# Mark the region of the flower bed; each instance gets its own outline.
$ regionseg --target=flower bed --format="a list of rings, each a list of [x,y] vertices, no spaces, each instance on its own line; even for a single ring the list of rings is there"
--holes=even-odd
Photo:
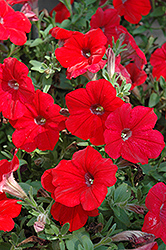
[[[166,132],[166,41],[158,45],[157,37],[153,37],[154,24],[158,23],[160,31],[166,34],[166,2],[158,0],[126,0],[77,1],[62,0],[50,13],[45,9],[39,12],[37,0],[22,1],[12,0],[0,0],[0,193],[0,249],[18,249],[103,250],[132,249],[145,250],[166,249],[166,152],[165,144]],[[15,11],[13,6],[18,3],[23,5],[20,11]]]

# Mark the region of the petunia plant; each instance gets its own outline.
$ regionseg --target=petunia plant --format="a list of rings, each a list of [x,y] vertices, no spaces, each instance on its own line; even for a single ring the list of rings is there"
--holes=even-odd
[[[166,150],[165,146],[166,136],[166,15],[166,2],[159,0],[103,0],[99,1],[89,0],[62,0],[51,10],[45,1],[45,9],[40,11],[40,1],[36,0],[23,1],[19,0],[0,0],[0,237],[0,249],[10,250],[18,249],[77,250],[116,250],[120,249],[151,250],[166,250]],[[158,37],[154,34],[157,28],[159,33]]]

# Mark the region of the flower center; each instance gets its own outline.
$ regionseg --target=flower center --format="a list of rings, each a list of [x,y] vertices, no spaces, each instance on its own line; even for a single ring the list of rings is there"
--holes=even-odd
[[[93,114],[99,115],[103,115],[105,111],[103,107],[99,104],[93,104],[95,105],[91,105],[90,110]]]
[[[129,140],[127,139],[132,136],[132,131],[128,128],[126,128],[122,130],[121,137],[123,141]]]
[[[91,55],[91,53],[89,49],[83,49],[81,52],[84,57],[88,59]]]
[[[42,116],[40,115],[38,116],[34,119],[34,120],[36,124],[40,125],[44,125],[46,123],[46,119]]]
[[[105,27],[103,26],[104,27],[100,27],[100,28],[103,32],[104,34],[105,30]]]
[[[13,79],[8,81],[8,86],[14,89],[14,90],[18,90],[19,88],[19,84]]]
[[[89,187],[93,184],[94,180],[94,177],[88,172],[87,172],[84,177],[85,177],[85,182],[88,187]]]
[[[5,23],[3,21],[3,19],[0,15],[0,24],[1,24]]]

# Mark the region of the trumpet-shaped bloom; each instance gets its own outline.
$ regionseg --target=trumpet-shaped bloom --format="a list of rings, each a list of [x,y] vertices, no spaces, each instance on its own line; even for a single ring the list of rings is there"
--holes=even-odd
[[[53,150],[59,138],[59,131],[65,128],[65,121],[67,118],[63,116],[59,113],[60,109],[61,109],[59,105],[54,104],[54,100],[50,95],[43,92],[37,89],[32,105],[27,105],[27,109],[23,116],[15,121],[10,121],[11,125],[16,129],[12,137],[13,143],[19,148],[26,150],[27,152],[31,152],[38,148],[41,150]]]
[[[161,75],[166,81],[166,43],[164,43],[161,47],[161,48],[156,49],[152,54],[150,60],[151,65],[153,66],[153,70],[152,71],[153,77],[156,77],[158,81]]]
[[[46,175],[45,182],[47,181],[47,185],[45,184],[48,191],[53,190],[53,186],[55,186],[54,194],[55,200],[63,205],[70,207],[74,207],[81,204],[83,209],[83,210],[90,211],[97,209],[101,204],[105,198],[107,193],[107,187],[111,186],[115,184],[116,180],[115,174],[117,170],[117,166],[112,163],[111,159],[106,159],[102,158],[101,154],[90,146],[89,145],[86,149],[76,152],[73,156],[72,160],[62,160],[52,171],[52,184],[48,183],[48,179],[48,175]]]
[[[13,172],[17,170],[19,166],[19,160],[16,155],[17,151],[16,151],[13,158],[10,162],[5,159],[1,160],[0,163],[0,192],[6,192],[10,194],[19,198],[24,199],[26,196],[25,192],[22,189],[19,185],[15,180],[13,176]]]
[[[51,209],[51,213],[54,219],[60,222],[61,224],[70,223],[70,226],[69,231],[74,231],[84,226],[88,218],[88,216],[96,216],[99,214],[97,209],[96,209],[92,211],[88,211],[84,210],[81,204],[78,205],[73,207],[69,207],[61,204],[62,203],[56,202],[52,205]],[[54,183],[53,185],[54,176],[53,171],[54,173],[54,169],[50,169],[45,171],[41,179],[42,186],[48,191],[51,192],[51,195],[54,200],[55,198],[54,192],[56,188],[56,184]]]
[[[163,135],[158,131],[153,129],[157,120],[157,116],[151,108],[144,107],[142,106],[138,106],[132,109],[130,104],[125,104],[110,114],[107,119],[105,125],[106,125],[106,129],[104,133],[105,143],[106,143],[105,150],[109,156],[115,159],[121,156],[125,159],[134,163],[140,163],[144,164],[148,163],[148,158],[155,158],[159,156],[161,152],[165,145]]]
[[[107,38],[108,39],[108,43],[112,45],[112,37],[115,37],[116,35],[116,31],[115,27],[120,25],[120,17],[116,9],[108,9],[104,11],[103,12],[102,8],[98,8],[96,12],[92,17],[90,23],[91,28],[94,29],[100,28],[103,32]]]
[[[145,204],[146,206],[149,210],[145,217],[143,226],[142,231],[154,234],[157,238],[161,238],[166,245],[166,186],[164,183],[160,182],[159,182],[150,189],[146,198]]]
[[[113,37],[116,43],[117,39],[118,39],[122,40],[122,44],[126,44],[125,48],[126,50],[121,52],[122,61],[126,62],[130,60],[134,62],[139,69],[142,69],[143,67],[147,62],[146,63],[146,58],[144,54],[139,48],[131,34],[127,31],[128,30],[121,25],[120,24],[120,19],[115,9],[108,9],[104,11],[100,8],[99,7],[97,11],[96,12],[92,17],[90,24],[92,28],[101,28],[107,38],[108,43],[112,45],[112,37]]]
[[[105,128],[105,122],[109,114],[124,103],[119,97],[116,97],[116,91],[113,87],[108,81],[104,79],[99,79],[101,80],[93,81],[87,83],[86,88],[87,89],[81,88],[73,91],[66,95],[66,103],[69,110],[70,115],[66,122],[67,129],[74,135],[84,140],[90,139],[91,143],[95,145],[100,145],[104,144],[104,139],[103,135]]]
[[[139,22],[141,19],[143,14],[144,16],[146,15],[150,12],[151,8],[151,5],[149,0],[136,0],[138,1],[132,0],[113,0],[113,3],[115,10],[116,8],[119,14],[119,15],[124,16],[125,19],[129,22],[135,24]]]
[[[102,68],[103,68],[106,62],[106,61],[102,60],[102,56],[103,57],[106,50],[105,46],[107,42],[107,39],[101,29],[94,29],[96,30],[91,30],[85,34],[83,34],[79,32],[74,33],[69,39],[67,39],[62,47],[55,50],[55,54],[57,59],[64,68],[67,68],[67,78],[70,79],[74,76],[74,78],[84,73],[88,70],[93,73],[99,72],[98,71]]]
[[[10,38],[11,42],[17,45],[24,45],[27,40],[26,33],[29,33],[31,29],[31,24],[27,17],[22,13],[20,12],[15,11],[7,4],[5,0],[1,0],[0,3],[1,6],[0,11],[0,40],[8,40],[6,39]]]
[[[27,66],[22,63],[15,58],[6,58],[3,64],[0,64],[0,100],[1,98],[0,106],[0,110],[3,114],[5,118],[12,119],[17,119],[21,117],[22,117],[26,110],[26,108],[25,104],[28,103],[32,103],[34,97],[35,91],[32,82],[31,78],[27,76],[29,72]]]
[[[13,199],[8,199],[5,194],[6,193],[1,193],[0,196],[0,230],[7,231],[11,231],[14,227],[14,222],[12,218],[14,218],[18,216],[20,214],[21,210],[21,205],[16,202],[19,200]]]

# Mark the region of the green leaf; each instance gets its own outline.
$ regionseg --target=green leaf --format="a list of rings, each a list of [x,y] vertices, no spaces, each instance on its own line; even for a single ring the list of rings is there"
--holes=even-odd
[[[157,172],[154,168],[150,173],[150,174],[153,178],[159,182],[164,182],[164,179],[162,175],[157,173]]]
[[[153,107],[159,102],[160,98],[158,94],[154,93],[153,93],[150,95],[149,104],[148,106],[150,107]]]
[[[56,225],[51,224],[51,227],[56,235],[59,235],[59,231],[58,227],[54,226]]]
[[[95,250],[107,250],[109,248],[106,246],[98,246],[100,247],[95,247]]]
[[[160,77],[160,85],[162,89],[165,89],[166,88],[166,84],[165,80],[161,75]]]
[[[110,247],[106,249],[109,250],[117,250],[118,248],[113,242]]]
[[[30,45],[30,47],[35,47],[44,42],[43,41],[41,38],[36,38]]]
[[[5,150],[6,151],[0,151],[2,152],[0,153],[8,159],[12,160],[13,156],[11,153]],[[4,137],[4,134],[3,135]]]
[[[85,235],[81,237],[82,242],[83,244],[84,250],[93,250],[94,248],[93,244],[89,237]]]
[[[61,232],[62,235],[65,235],[68,231],[70,227],[70,224],[69,223],[65,223],[62,227]]]
[[[120,203],[126,201],[130,198],[131,194],[131,191],[126,183],[121,184],[116,190],[115,188],[114,197],[114,202],[116,203]]]
[[[69,240],[66,240],[66,245],[68,250],[78,250],[78,245],[80,245],[81,244],[82,246],[82,236],[87,235],[85,236],[89,237],[89,235],[87,231],[85,231],[85,228],[82,228],[78,230],[73,232],[72,235],[69,236]]]
[[[29,226],[33,226],[36,221],[36,218],[34,216],[33,219],[32,217],[26,225],[29,227]]]
[[[136,35],[141,34],[148,29],[144,26],[139,26],[138,28],[133,30],[133,35]]]
[[[48,93],[49,89],[50,89],[51,85],[45,85],[43,89],[44,94],[45,93]]]
[[[102,231],[102,233],[107,231],[111,225],[113,220],[113,216],[111,216],[107,222],[105,226]]]
[[[130,226],[130,221],[128,215],[126,213],[122,208],[118,207],[118,209],[114,207],[113,210],[116,217],[116,218],[128,227]]]
[[[2,242],[0,242],[0,249],[6,250],[10,250],[11,248],[11,244]]]
[[[86,6],[87,6],[97,1],[95,0],[85,0]]]
[[[13,232],[12,231],[11,235],[13,242],[17,244],[18,242],[18,236]]]
[[[131,86],[130,82],[128,85],[127,83],[124,87],[123,91],[126,92],[124,91],[128,92],[130,90]]]
[[[44,229],[46,234],[54,235],[54,230],[51,228],[46,228]]]
[[[36,71],[37,71],[41,73],[44,73],[45,69],[43,66],[43,63],[40,62],[35,60],[31,60],[29,61],[31,65],[32,63],[33,67],[30,69]]]
[[[31,186],[29,184],[25,183],[19,183],[19,184],[22,188],[27,195],[29,191]]]
[[[19,159],[19,166],[26,165],[28,165],[27,161],[23,160],[24,159]]]
[[[102,223],[104,226],[104,218],[101,212],[98,217],[98,223]]]
[[[153,17],[158,17],[164,15],[165,12],[163,6],[158,6],[160,7],[155,8],[151,14],[150,12],[150,16]]]
[[[59,244],[61,250],[65,250],[65,244],[62,240]]]

